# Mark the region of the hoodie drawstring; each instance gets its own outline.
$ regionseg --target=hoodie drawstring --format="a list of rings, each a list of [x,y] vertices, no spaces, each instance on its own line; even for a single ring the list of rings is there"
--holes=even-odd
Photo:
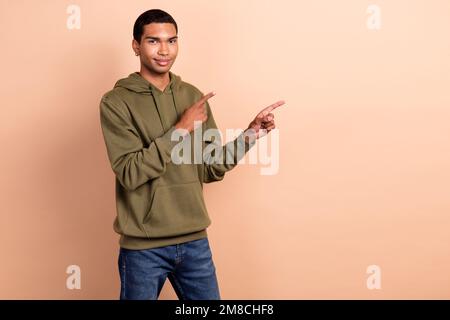
[[[158,116],[164,132],[168,131],[167,130],[162,120],[161,114],[160,114],[158,106],[160,105],[159,100],[153,92],[152,88],[150,86],[150,93],[153,98],[156,109],[158,113]]]
[[[165,133],[168,129],[169,128],[166,128],[162,120],[162,119],[158,106],[160,106],[160,102],[156,94],[154,94],[153,89],[150,85],[149,90],[150,88],[150,93],[152,96],[158,113],[159,119]],[[174,96],[176,96],[173,83],[170,85],[172,98],[173,99],[174,107],[177,116],[177,120],[179,119],[181,112],[177,103],[177,98]]]

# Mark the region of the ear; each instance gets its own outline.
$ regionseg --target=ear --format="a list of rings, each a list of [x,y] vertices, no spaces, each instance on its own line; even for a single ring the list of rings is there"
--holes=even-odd
[[[140,51],[140,46],[138,42],[134,39],[132,39],[132,48],[136,55],[139,55]]]

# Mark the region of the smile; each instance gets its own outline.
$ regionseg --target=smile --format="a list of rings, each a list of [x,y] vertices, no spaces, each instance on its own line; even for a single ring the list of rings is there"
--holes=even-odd
[[[161,59],[154,59],[158,65],[159,64],[160,66],[164,66],[168,65],[171,60],[169,59],[165,60],[163,59],[159,60]]]

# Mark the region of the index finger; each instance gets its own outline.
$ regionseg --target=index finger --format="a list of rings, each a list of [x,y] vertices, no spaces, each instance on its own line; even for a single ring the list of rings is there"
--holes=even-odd
[[[259,117],[268,115],[270,112],[279,107],[286,103],[285,102],[284,100],[281,100],[263,109],[258,115]]]
[[[214,91],[212,92],[211,92],[203,96],[197,103],[198,105],[202,105],[210,98],[216,94]]]

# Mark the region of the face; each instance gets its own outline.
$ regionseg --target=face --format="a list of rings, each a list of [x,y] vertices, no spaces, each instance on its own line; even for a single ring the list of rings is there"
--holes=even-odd
[[[177,56],[178,50],[178,40],[175,27],[172,23],[151,23],[144,26],[143,35],[142,35],[140,44],[133,39],[133,50],[140,55],[141,65],[147,69],[150,73],[157,74],[165,74],[170,70]]]

